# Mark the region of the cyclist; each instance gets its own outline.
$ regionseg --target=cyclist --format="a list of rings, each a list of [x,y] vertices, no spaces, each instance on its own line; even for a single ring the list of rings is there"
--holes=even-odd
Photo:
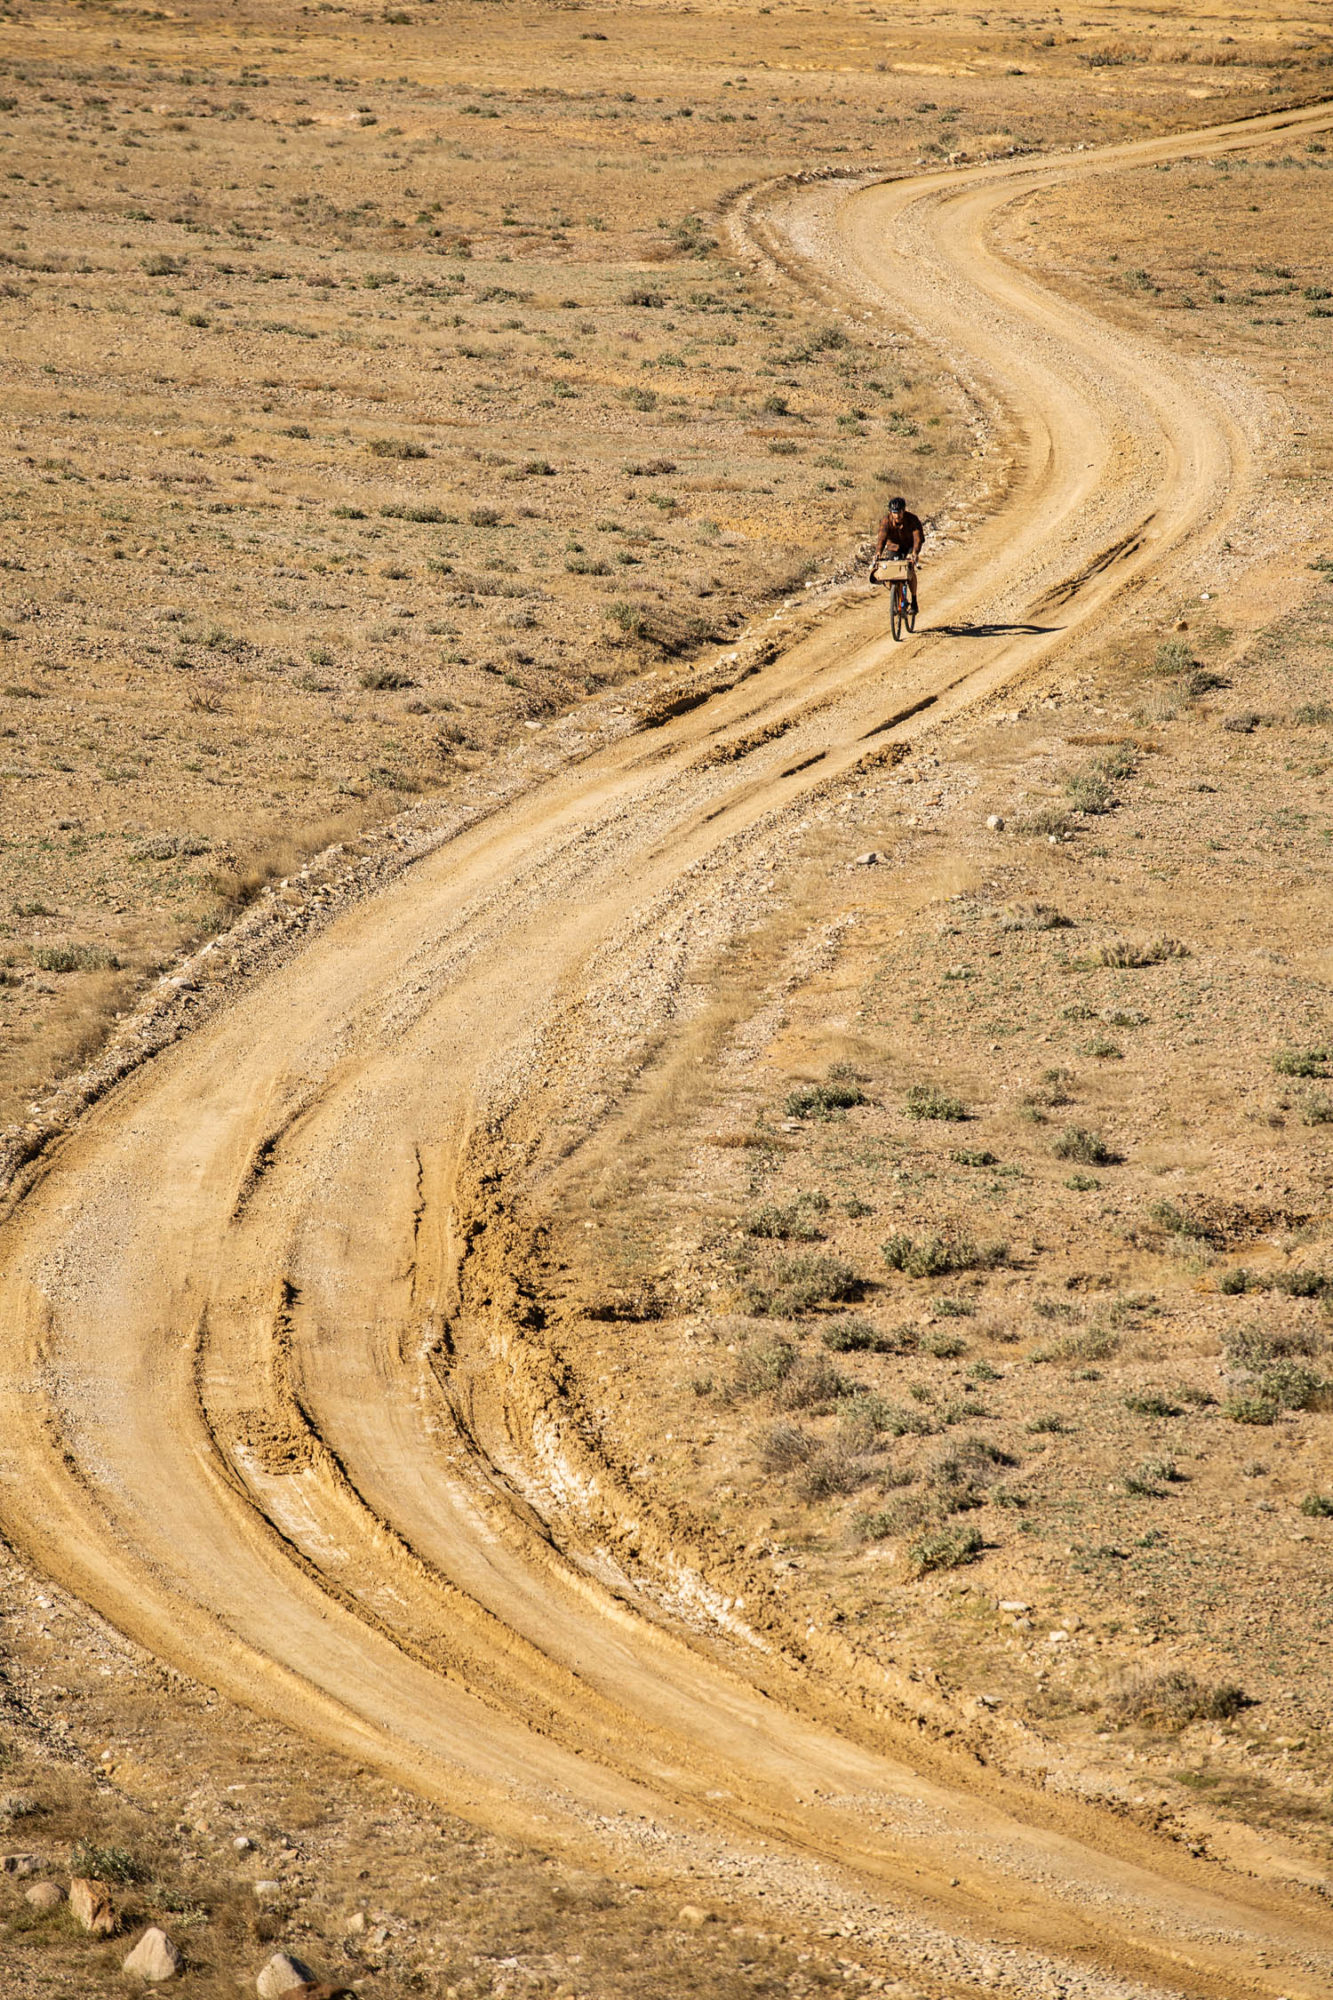
[[[924,527],[919,517],[907,510],[905,498],[896,495],[889,501],[887,513],[880,524],[876,549],[870,568],[869,579],[874,582],[878,563],[888,555],[908,563],[912,615],[918,612],[916,559],[923,545]]]

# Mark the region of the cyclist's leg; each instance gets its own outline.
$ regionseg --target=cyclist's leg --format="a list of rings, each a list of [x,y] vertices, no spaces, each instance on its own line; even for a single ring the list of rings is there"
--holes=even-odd
[[[917,584],[917,572],[914,560],[909,557],[908,562],[909,582],[912,614],[916,616],[918,609]]]

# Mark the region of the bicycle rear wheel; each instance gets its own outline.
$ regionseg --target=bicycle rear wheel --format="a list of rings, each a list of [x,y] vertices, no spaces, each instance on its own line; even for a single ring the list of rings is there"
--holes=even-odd
[[[900,640],[904,621],[905,586],[896,581],[891,588],[891,635],[895,642]]]

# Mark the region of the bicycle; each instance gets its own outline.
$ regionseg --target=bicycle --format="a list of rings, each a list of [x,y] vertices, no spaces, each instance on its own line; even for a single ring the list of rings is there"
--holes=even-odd
[[[871,581],[887,581],[890,586],[890,626],[892,638],[896,642],[901,639],[904,627],[909,633],[914,630],[916,613],[912,603],[911,566],[905,560],[884,565],[877,564],[875,568],[885,567],[889,574],[878,579],[872,570]]]

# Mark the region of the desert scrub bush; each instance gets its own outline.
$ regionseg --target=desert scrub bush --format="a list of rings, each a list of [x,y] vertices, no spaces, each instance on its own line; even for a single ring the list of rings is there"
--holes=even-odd
[[[131,1852],[117,1845],[100,1845],[94,1842],[80,1841],[72,1845],[70,1853],[70,1870],[72,1875],[124,1886],[140,1883],[148,1878],[149,1871]]]
[[[1272,1066],[1279,1075],[1308,1079],[1325,1077],[1333,1053],[1326,1046],[1317,1048],[1281,1050],[1272,1057]]]
[[[909,1089],[904,1106],[907,1115],[913,1119],[958,1122],[966,1121],[969,1115],[965,1105],[959,1100],[944,1093],[931,1085],[917,1085]]]
[[[1231,1682],[1204,1683],[1180,1669],[1162,1673],[1136,1676],[1111,1695],[1106,1704],[1109,1716],[1118,1726],[1135,1725],[1177,1730],[1199,1720],[1223,1721],[1232,1719],[1250,1704],[1241,1687]]]
[[[428,456],[426,448],[420,444],[407,440],[384,437],[371,440],[367,447],[368,451],[378,458],[398,460],[422,460]]]
[[[1165,676],[1173,676],[1187,672],[1194,667],[1195,661],[1189,646],[1181,639],[1172,639],[1163,642],[1157,647],[1153,664],[1156,672]]]
[[[824,1345],[835,1353],[868,1352],[903,1354],[915,1351],[917,1339],[916,1330],[909,1326],[885,1333],[864,1318],[849,1316],[824,1327],[821,1336]]]
[[[1107,1359],[1116,1352],[1119,1345],[1119,1336],[1107,1326],[1095,1325],[1089,1328],[1070,1333],[1055,1341],[1046,1343],[1032,1351],[1028,1358],[1034,1364],[1064,1363],[1075,1364],[1087,1364]]]
[[[919,1342],[919,1351],[935,1359],[957,1359],[967,1352],[967,1343],[956,1334],[943,1330],[936,1330],[922,1335]]]
[[[868,1100],[858,1080],[850,1074],[831,1072],[828,1081],[801,1087],[788,1094],[784,1104],[785,1115],[793,1118],[827,1120],[848,1109],[865,1104]]]
[[[835,1441],[813,1457],[798,1473],[794,1483],[797,1498],[809,1504],[850,1494],[866,1483],[871,1471],[853,1455]]]
[[[976,1317],[976,1306],[973,1301],[959,1297],[944,1295],[934,1299],[934,1309],[941,1317],[964,1318]]]
[[[1224,1398],[1222,1414],[1232,1422],[1257,1427],[1266,1427],[1275,1424],[1282,1414],[1282,1407],[1276,1399],[1256,1389],[1234,1393]]]
[[[982,1553],[984,1542],[980,1532],[973,1527],[941,1530],[921,1537],[908,1550],[909,1564],[914,1575],[920,1577],[935,1571],[956,1569],[973,1561]]]
[[[767,1474],[786,1475],[809,1461],[817,1450],[816,1442],[799,1426],[788,1423],[780,1423],[773,1426],[765,1433],[760,1445],[760,1462],[762,1470]]]
[[[1333,1099],[1323,1093],[1306,1092],[1298,1096],[1296,1108],[1302,1123],[1312,1127],[1333,1124]]]
[[[1305,1495],[1300,1502],[1300,1512],[1307,1517],[1320,1519],[1333,1518],[1333,1495],[1312,1492]]]
[[[131,850],[131,858],[137,860],[165,861],[178,858],[198,856],[209,851],[210,842],[203,836],[191,833],[170,834],[164,833],[145,837],[135,843]]]
[[[1173,1418],[1181,1415],[1180,1407],[1158,1392],[1132,1392],[1124,1397],[1125,1408],[1132,1414],[1158,1418]]]
[[[58,974],[119,969],[121,962],[116,955],[102,948],[82,945],[64,944],[36,947],[33,952],[33,962],[41,970]]]
[[[1058,839],[1074,829],[1068,810],[1052,803],[1040,807],[1033,813],[1014,823],[1014,831],[1021,835]]]
[[[1072,1126],[1065,1129],[1055,1141],[1052,1150],[1056,1158],[1086,1165],[1106,1166],[1117,1163],[1118,1157],[1099,1133],[1088,1128]]]
[[[757,1395],[775,1390],[791,1371],[798,1359],[798,1351],[789,1341],[777,1341],[742,1349],[737,1358],[735,1370],[727,1392],[733,1396]]]
[[[997,1268],[1008,1261],[1008,1245],[1001,1243],[982,1248],[965,1238],[942,1235],[932,1235],[918,1241],[904,1234],[895,1234],[880,1246],[886,1266],[915,1278],[940,1276],[975,1269]]]
[[[1127,1492],[1142,1497],[1161,1497],[1169,1485],[1180,1481],[1182,1477],[1173,1459],[1166,1457],[1154,1457],[1142,1461],[1125,1476],[1124,1483]]]
[[[200,643],[207,649],[237,659],[249,649],[247,641],[219,625],[214,624],[207,628],[203,635]]]
[[[934,1499],[924,1493],[903,1493],[881,1508],[860,1514],[853,1521],[852,1530],[857,1539],[864,1541],[878,1541],[910,1534],[938,1520]]]
[[[1026,1432],[1036,1435],[1065,1435],[1070,1428],[1065,1418],[1057,1412],[1043,1412],[1033,1417],[1025,1426]]]
[[[776,1406],[783,1411],[809,1410],[813,1414],[828,1410],[841,1399],[855,1394],[855,1389],[836,1370],[826,1355],[801,1356],[773,1390]]]
[[[968,1437],[948,1447],[933,1460],[926,1473],[927,1483],[940,1495],[942,1511],[946,1513],[966,1511],[985,1503],[985,1488],[1018,1463],[1012,1456],[988,1440],[978,1437]]]
[[[817,1254],[779,1259],[770,1271],[751,1280],[744,1289],[750,1312],[778,1318],[795,1318],[827,1304],[858,1301],[864,1290],[864,1282],[849,1263],[837,1257]]]
[[[822,1240],[823,1234],[812,1212],[812,1203],[799,1196],[796,1201],[786,1204],[766,1204],[751,1214],[744,1224],[746,1234],[759,1238],[812,1242]]]
[[[400,691],[413,687],[415,683],[410,675],[403,670],[391,667],[376,667],[372,666],[362,670],[358,677],[360,686],[367,691]]]
[[[1190,1241],[1207,1243],[1216,1240],[1216,1230],[1205,1221],[1188,1213],[1167,1200],[1158,1200],[1149,1204],[1148,1214],[1151,1222],[1161,1231]]]
[[[1174,960],[1190,958],[1190,948],[1180,941],[1161,936],[1140,946],[1124,940],[1113,940],[1088,956],[1073,961],[1074,969],[1082,971],[1104,969],[1143,969]]]
[[[1005,932],[1039,932],[1072,927],[1072,920],[1053,908],[1037,902],[1005,905],[999,918],[999,928]]]

